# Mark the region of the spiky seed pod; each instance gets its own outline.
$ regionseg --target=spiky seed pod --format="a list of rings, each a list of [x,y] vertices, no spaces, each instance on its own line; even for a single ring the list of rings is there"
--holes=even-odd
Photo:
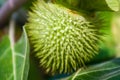
[[[32,43],[37,56],[40,60],[40,65],[43,66],[44,69],[45,67],[47,72],[60,73],[69,73],[74,71],[83,66],[85,62],[90,60],[98,51],[99,47],[98,44],[100,36],[98,28],[95,26],[82,15],[77,13],[74,13],[70,12],[70,10],[59,5],[57,5],[50,3],[46,3],[42,1],[37,1],[32,9],[32,12],[29,13],[29,22],[25,25],[30,42]]]

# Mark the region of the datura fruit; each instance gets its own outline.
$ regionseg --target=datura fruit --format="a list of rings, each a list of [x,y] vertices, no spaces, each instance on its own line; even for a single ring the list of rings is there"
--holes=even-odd
[[[25,24],[25,27],[31,44],[32,44],[37,57],[39,58],[40,62],[40,67],[41,65],[44,69],[45,67],[46,72],[59,73],[70,73],[84,66],[85,62],[89,61],[92,58],[97,54],[99,49],[99,44],[98,46],[101,36],[101,34],[98,27],[91,21],[84,16],[84,15],[79,12],[72,11],[60,5],[55,4],[48,2],[50,3],[45,3],[44,1],[38,0],[34,5],[31,12],[29,12],[29,16],[28,23]]]

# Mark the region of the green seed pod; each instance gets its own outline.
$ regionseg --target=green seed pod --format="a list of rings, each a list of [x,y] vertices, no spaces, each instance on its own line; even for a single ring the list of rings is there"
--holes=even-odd
[[[30,41],[33,46],[37,56],[40,60],[40,65],[47,70],[46,71],[46,72],[59,73],[70,73],[74,71],[83,66],[84,66],[85,62],[90,60],[90,59],[94,57],[94,55],[98,53],[99,48],[98,44],[100,40],[101,35],[98,27],[97,27],[81,14],[73,11],[71,12],[70,10],[59,5],[54,4],[50,3],[46,3],[42,1],[37,1],[32,9],[32,12],[29,13],[29,17],[28,22],[25,26],[25,27],[27,31],[28,37]]]

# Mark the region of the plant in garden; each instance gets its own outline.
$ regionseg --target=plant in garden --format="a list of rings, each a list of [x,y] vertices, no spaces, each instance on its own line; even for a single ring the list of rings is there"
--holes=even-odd
[[[28,0],[30,1],[24,0],[6,0],[6,2],[2,0],[0,3],[1,8],[0,9],[0,80],[47,80],[87,80],[120,80],[120,55],[115,52],[115,48],[119,51],[119,23],[120,11],[119,13],[120,5],[120,0],[36,0]],[[12,13],[16,10],[23,5],[23,9],[13,14],[10,20],[9,29],[5,28],[5,33],[4,32],[4,25],[8,25],[7,21]],[[26,18],[25,12],[28,11],[28,22],[24,25],[23,32],[20,26],[24,24]],[[22,32],[23,34],[19,40],[18,39]],[[5,2],[3,6],[1,5]],[[115,45],[114,38],[116,42]],[[114,60],[109,60],[112,58]],[[6,32],[8,30],[9,33]],[[31,49],[28,48],[31,47]],[[33,7],[32,5],[33,2]]]

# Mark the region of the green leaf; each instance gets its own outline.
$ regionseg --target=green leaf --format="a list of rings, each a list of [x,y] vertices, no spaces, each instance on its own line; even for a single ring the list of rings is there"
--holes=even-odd
[[[112,22],[112,28],[113,36],[115,37],[113,37],[115,41],[116,51],[117,55],[115,56],[120,57],[120,52],[119,54],[120,50],[120,12],[118,12],[114,14]]]
[[[119,2],[120,3],[118,0],[54,0],[52,0],[57,2],[55,3],[58,3],[70,8],[77,10],[81,9],[89,11],[119,11],[120,9],[119,5],[120,6]]]
[[[70,77],[69,78],[68,80],[120,80],[120,58],[112,60],[99,64],[90,66],[89,68],[85,69],[81,69],[79,70],[74,74]]]
[[[102,42],[99,44],[100,46],[99,54],[97,55],[92,59],[91,59],[90,63],[94,63],[101,62],[107,60],[109,60],[115,57],[116,55],[115,42],[113,36],[112,30],[111,25],[112,27],[111,23],[113,18],[114,12],[101,11],[97,12],[95,14],[101,23],[101,25],[100,26],[104,28],[100,30],[104,33],[105,33],[103,38],[103,42]]]
[[[28,73],[29,67],[29,46],[26,35],[25,30],[24,33],[20,40],[13,46],[11,46],[10,40],[8,36],[5,36],[0,43],[0,80],[27,80]]]

